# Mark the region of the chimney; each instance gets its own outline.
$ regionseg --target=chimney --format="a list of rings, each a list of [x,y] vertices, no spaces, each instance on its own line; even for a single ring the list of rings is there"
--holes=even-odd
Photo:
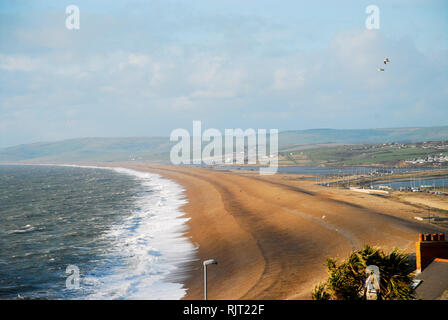
[[[435,258],[448,259],[448,241],[445,240],[445,233],[427,233],[425,234],[419,234],[419,240],[416,244],[416,268],[418,272],[422,271],[425,267],[429,265]]]

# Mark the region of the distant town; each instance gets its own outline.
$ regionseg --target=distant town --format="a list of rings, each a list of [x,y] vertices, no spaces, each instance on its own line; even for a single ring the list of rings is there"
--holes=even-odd
[[[279,165],[308,165],[331,166],[357,165],[368,166],[411,167],[435,167],[437,168],[448,167],[448,141],[428,141],[426,142],[414,142],[410,143],[400,142],[378,143],[343,145],[336,145],[314,146],[307,148],[302,146],[300,150],[290,150],[280,153]]]

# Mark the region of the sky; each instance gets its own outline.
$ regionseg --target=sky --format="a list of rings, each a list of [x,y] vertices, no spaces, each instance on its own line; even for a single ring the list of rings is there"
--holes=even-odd
[[[201,120],[203,128],[224,128],[298,130],[317,128],[353,129],[448,125],[448,2],[443,0],[328,1],[266,0],[138,0],[129,1],[1,0],[0,5],[0,148],[20,144],[83,137],[169,136],[172,130],[182,127],[192,132],[192,120]],[[80,13],[80,29],[76,30],[66,28],[66,8],[76,4]],[[365,23],[369,15],[365,10],[370,4],[379,7],[379,29],[367,29]],[[391,62],[385,66],[382,60],[388,56]],[[385,72],[378,72],[377,68],[384,66]]]

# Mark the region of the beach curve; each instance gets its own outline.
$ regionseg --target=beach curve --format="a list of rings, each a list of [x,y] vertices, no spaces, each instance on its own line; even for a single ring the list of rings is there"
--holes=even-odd
[[[210,270],[208,291],[210,299],[309,299],[314,286],[326,278],[326,257],[344,258],[352,250],[366,244],[388,248],[397,247],[411,253],[417,233],[441,229],[413,221],[406,210],[416,210],[397,203],[392,209],[398,211],[393,214],[387,213],[375,202],[387,200],[364,201],[351,194],[329,194],[323,189],[309,185],[299,185],[281,180],[281,174],[275,178],[261,178],[255,174],[247,175],[197,168],[134,163],[119,165],[139,170],[155,172],[182,185],[185,189],[188,202],[183,208],[189,218],[187,235],[198,247],[198,260],[187,267],[191,277],[186,280],[187,294],[183,299],[201,299],[203,294],[202,265],[200,261],[210,258],[218,259],[219,265]]]

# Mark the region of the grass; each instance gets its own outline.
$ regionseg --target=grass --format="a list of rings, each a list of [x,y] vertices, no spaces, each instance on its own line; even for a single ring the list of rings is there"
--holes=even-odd
[[[425,157],[431,155],[438,155],[441,153],[447,154],[448,146],[444,149],[436,148],[425,148],[420,144],[405,145],[407,147],[402,147],[395,145],[367,144],[365,145],[348,145],[332,147],[323,147],[297,151],[293,152],[283,152],[284,162],[289,162],[293,164],[299,161],[314,165],[360,165],[375,164],[394,165],[402,161],[409,159]]]

